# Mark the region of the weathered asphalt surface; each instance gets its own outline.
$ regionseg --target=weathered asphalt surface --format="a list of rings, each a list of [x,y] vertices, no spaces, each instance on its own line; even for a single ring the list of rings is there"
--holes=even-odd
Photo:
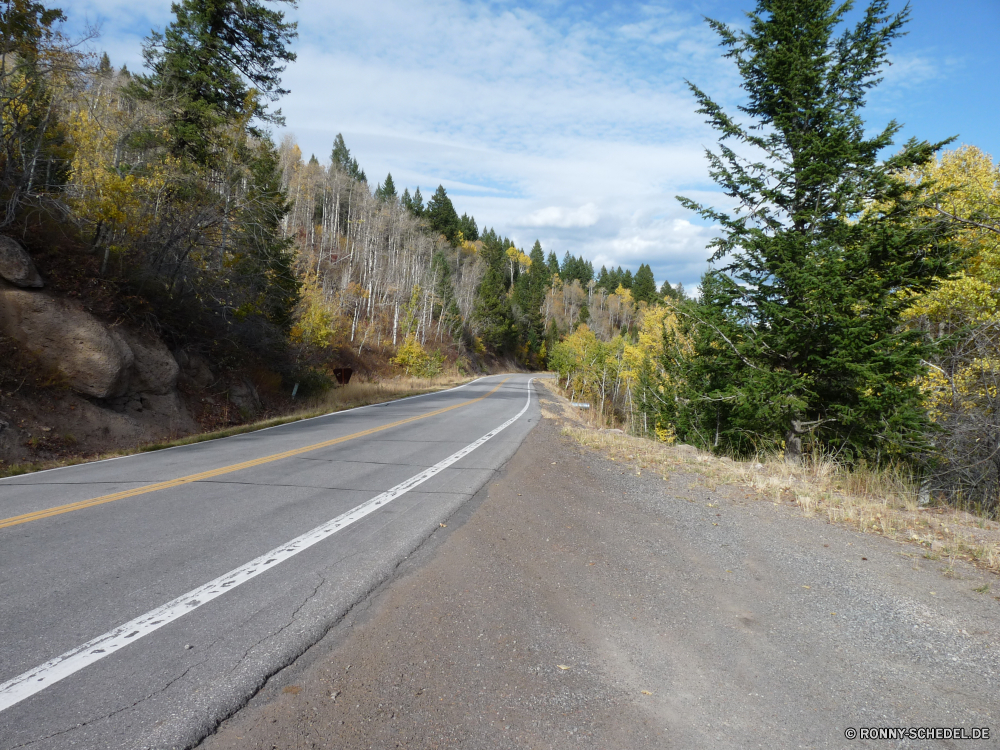
[[[0,529],[0,683],[8,681],[240,566],[394,486],[465,447],[517,414],[528,400],[528,376],[514,375],[484,400],[332,446],[213,478]],[[250,698],[272,674],[295,660],[437,531],[509,459],[539,419],[535,397],[523,417],[457,463],[367,517],[141,639],[0,712],[0,748],[166,748],[191,746]],[[484,396],[505,378],[489,377],[454,390],[345,412],[236,437],[120,459],[0,480],[0,519],[206,471],[356,433]]]
[[[674,473],[669,480],[580,449],[547,417],[530,433],[507,467],[382,586],[204,742],[203,750],[267,750],[393,748],[597,748],[611,750],[666,748],[981,748],[1000,746],[1000,593],[994,577],[959,564],[946,577],[944,561],[925,560],[917,549],[801,516],[797,510],[752,498],[738,486],[710,492],[696,476]],[[990,741],[847,740],[844,730],[865,727],[990,727]]]

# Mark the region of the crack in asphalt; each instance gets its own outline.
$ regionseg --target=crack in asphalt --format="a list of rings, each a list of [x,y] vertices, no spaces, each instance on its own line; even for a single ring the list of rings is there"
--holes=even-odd
[[[259,639],[247,648],[231,669],[226,672],[227,676],[233,674],[247,659],[252,651],[265,642],[280,635],[296,621],[299,612],[317,595],[319,591],[326,583],[326,577],[321,573],[316,573],[320,580],[316,585],[313,590],[294,610],[286,623],[276,630],[266,634]]]
[[[208,662],[210,658],[209,650],[218,642],[218,638],[203,648],[207,653],[203,659],[190,665],[180,674],[169,680],[161,687],[140,698],[129,705],[121,707],[109,713],[78,723],[74,726],[18,745],[12,746],[11,750],[29,747],[43,741],[67,734],[113,717],[134,708],[166,691],[174,684],[185,677],[192,670]]]

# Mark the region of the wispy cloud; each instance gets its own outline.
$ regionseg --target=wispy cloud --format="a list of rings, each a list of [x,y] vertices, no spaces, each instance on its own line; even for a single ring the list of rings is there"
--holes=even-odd
[[[292,93],[279,103],[304,152],[326,160],[335,134],[340,131],[374,184],[391,171],[397,186],[421,187],[426,196],[443,183],[458,208],[526,247],[539,238],[547,252],[582,254],[599,265],[651,265],[657,277],[693,287],[706,266],[706,245],[715,231],[680,207],[673,196],[681,194],[720,206],[729,203],[708,179],[704,149],[715,145],[716,136],[699,115],[684,80],[693,80],[729,109],[742,96],[734,66],[721,58],[717,39],[701,18],[701,10],[739,27],[751,0],[675,0],[599,5],[561,0],[372,0],[360,3],[301,0],[293,15],[299,21],[298,60],[288,68],[283,80]],[[141,65],[140,40],[153,27],[161,27],[170,20],[170,0],[74,0],[68,13],[103,23],[102,43],[117,64]],[[874,108],[893,113],[925,87],[944,86],[961,62],[943,63],[943,53],[924,45],[895,50]]]

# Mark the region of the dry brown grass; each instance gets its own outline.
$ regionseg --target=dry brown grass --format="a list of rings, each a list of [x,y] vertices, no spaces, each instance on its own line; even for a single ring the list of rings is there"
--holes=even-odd
[[[666,477],[677,471],[696,474],[710,490],[724,484],[737,484],[752,488],[759,499],[798,506],[804,514],[818,516],[864,533],[871,533],[919,546],[928,559],[965,560],[1000,574],[1000,524],[947,506],[918,507],[916,485],[904,470],[849,469],[827,458],[814,458],[797,467],[785,463],[779,455],[761,456],[752,461],[735,461],[682,445],[672,446],[600,427],[593,418],[571,408],[551,381],[543,384],[556,397],[545,404],[542,415],[563,422],[564,433],[583,445],[600,450],[614,460],[628,462],[639,470],[652,470]]]

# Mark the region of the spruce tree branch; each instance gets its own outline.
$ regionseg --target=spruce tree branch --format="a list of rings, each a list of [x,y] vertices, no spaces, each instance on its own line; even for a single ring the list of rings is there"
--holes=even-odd
[[[709,327],[716,331],[721,338],[728,344],[739,359],[746,365],[751,368],[760,371],[764,371],[752,363],[744,357],[730,339],[716,326],[693,315],[682,310],[670,301],[666,303],[677,313]]]

